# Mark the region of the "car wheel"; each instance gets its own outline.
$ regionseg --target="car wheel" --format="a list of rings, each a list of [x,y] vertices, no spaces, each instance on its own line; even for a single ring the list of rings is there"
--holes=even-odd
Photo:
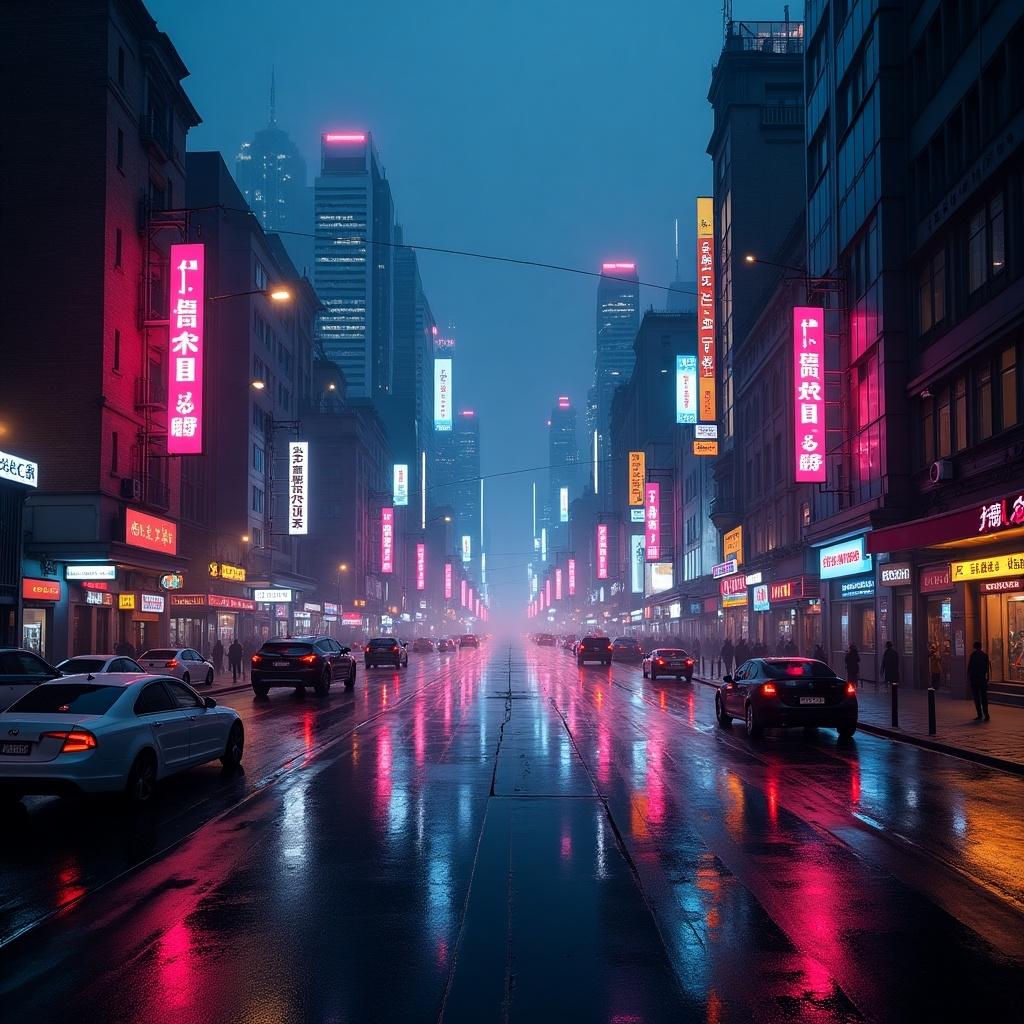
[[[650,676],[648,677],[652,680],[656,680],[658,678],[657,675],[656,671],[652,668],[650,671]]]
[[[648,678],[648,673],[647,669],[643,668],[642,671],[643,676],[645,679]]]
[[[752,739],[756,739],[762,734],[763,728],[757,717],[756,712],[752,703],[748,702],[746,706],[745,715],[745,727],[748,738]]]
[[[329,669],[325,669],[324,673],[314,684],[314,691],[318,697],[324,697],[328,695],[331,679]]]
[[[150,751],[143,751],[136,758],[129,772],[125,789],[125,797],[129,805],[133,807],[145,806],[151,803],[155,796],[157,765],[155,755]]]
[[[584,665],[584,660],[579,658],[577,659],[578,667],[582,668]]]
[[[191,685],[190,673],[186,672],[182,677],[182,681],[187,685]]]
[[[345,687],[350,690],[354,687],[356,680],[356,665],[353,663],[348,679],[346,680]]]
[[[214,673],[212,669],[208,673],[206,678],[205,685],[212,686],[214,682]]]
[[[720,725],[724,728],[731,726],[733,720],[731,716],[725,712],[723,702],[720,694],[716,693],[715,702],[715,707],[716,719]]]
[[[238,770],[242,758],[244,747],[244,731],[240,722],[235,722],[231,727],[226,744],[225,751],[221,758],[224,774],[232,774]]]
[[[252,688],[256,696],[260,698],[266,698],[268,695],[270,687],[265,684],[252,683]]]
[[[852,723],[836,727],[839,739],[848,739],[852,738],[856,731],[857,727],[857,722]]]

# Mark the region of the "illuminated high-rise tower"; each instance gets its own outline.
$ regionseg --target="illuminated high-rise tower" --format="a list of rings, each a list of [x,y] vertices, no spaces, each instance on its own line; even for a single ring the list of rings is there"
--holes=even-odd
[[[545,508],[549,539],[554,550],[564,547],[567,534],[567,519],[563,522],[563,515],[567,515],[569,503],[578,484],[579,454],[577,434],[577,413],[567,396],[559,396],[550,416],[548,431],[549,453],[549,495]]]

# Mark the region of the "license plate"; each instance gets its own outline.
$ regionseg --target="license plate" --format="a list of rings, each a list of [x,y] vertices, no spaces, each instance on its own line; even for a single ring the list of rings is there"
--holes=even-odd
[[[825,704],[825,698],[822,696],[807,696],[803,697],[800,697],[799,701],[801,705],[821,705]]]
[[[669,666],[673,668],[683,668],[686,666],[680,662],[669,662]]]
[[[31,748],[31,743],[27,742],[5,742],[0,745],[0,754],[7,755],[29,755]]]
[[[274,667],[281,667],[286,668],[290,666],[290,662],[286,660],[282,661],[274,661],[273,664]]]

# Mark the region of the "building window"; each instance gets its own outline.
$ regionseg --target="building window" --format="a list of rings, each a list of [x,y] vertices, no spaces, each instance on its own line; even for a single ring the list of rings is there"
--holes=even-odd
[[[985,282],[987,278],[986,267],[985,214],[984,210],[980,210],[971,217],[969,226],[968,251],[969,291],[972,293],[978,290]]]
[[[1005,268],[1005,220],[1003,199],[1002,195],[997,195],[990,201],[988,209],[990,245],[991,249],[991,277],[997,277]]]
[[[117,432],[112,432],[111,439],[111,473],[116,475],[119,471],[119,436]]]
[[[115,245],[114,266],[118,268],[122,267],[123,245],[122,247],[123,239],[122,232],[120,228],[115,229]]]
[[[123,171],[124,159],[124,132],[120,127],[117,131],[116,156],[116,165],[118,170]]]
[[[253,546],[256,548],[263,548],[263,532],[261,528],[252,528],[251,533]]]
[[[120,371],[121,343],[121,334],[120,330],[115,328],[113,338],[113,351],[112,368],[116,371]]]
[[[935,460],[934,415],[934,399],[930,397],[923,400],[923,419],[922,423],[923,435],[923,452],[925,465],[930,466]]]
[[[266,269],[258,258],[255,261],[255,271],[254,276],[256,289],[265,290],[269,289],[269,280]]]
[[[119,86],[124,87],[126,83],[126,58],[124,49],[119,46],[117,60],[117,79]]]
[[[966,377],[958,377],[954,382],[954,449],[958,452],[964,450],[968,445],[966,390]]]
[[[923,268],[919,277],[919,315],[920,333],[924,334],[945,317],[945,253],[940,249]]]
[[[951,426],[950,403],[950,391],[947,386],[940,392],[938,400],[938,414],[937,418],[938,436],[937,453],[940,458],[948,457],[951,453]]]
[[[984,366],[978,374],[977,395],[978,440],[984,440],[990,437],[993,431],[992,416],[992,375],[990,366]]]
[[[263,448],[256,444],[253,444],[253,468],[256,472],[263,473],[265,470],[265,453]]]
[[[1012,346],[1003,351],[1000,358],[1001,424],[1004,430],[1016,424],[1018,420],[1018,393],[1016,348]]]
[[[251,508],[253,512],[260,513],[264,512],[264,491],[255,485],[252,485],[252,495]]]

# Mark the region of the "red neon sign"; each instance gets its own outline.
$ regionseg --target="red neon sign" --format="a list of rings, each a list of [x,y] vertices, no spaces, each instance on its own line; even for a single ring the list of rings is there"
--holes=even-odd
[[[176,534],[176,523],[130,508],[125,509],[125,544],[172,555],[177,553]]]
[[[167,441],[168,453],[174,455],[202,453],[205,265],[204,245],[200,243],[170,245],[169,360],[169,399]]]
[[[24,600],[35,601],[51,601],[55,602],[61,600],[61,581],[32,578],[23,578],[22,585],[22,596]]]
[[[799,306],[793,308],[793,361],[795,462],[794,467],[795,482],[826,482],[825,448],[824,341],[824,308]]]
[[[419,542],[416,546],[416,588],[419,592],[425,590],[426,579],[425,552],[425,544]]]
[[[394,567],[394,507],[386,507],[381,509],[381,573],[393,573]]]
[[[608,579],[608,526],[600,523],[597,527],[597,579]]]
[[[647,482],[645,486],[645,561],[657,561],[660,557],[660,484],[656,482]]]

